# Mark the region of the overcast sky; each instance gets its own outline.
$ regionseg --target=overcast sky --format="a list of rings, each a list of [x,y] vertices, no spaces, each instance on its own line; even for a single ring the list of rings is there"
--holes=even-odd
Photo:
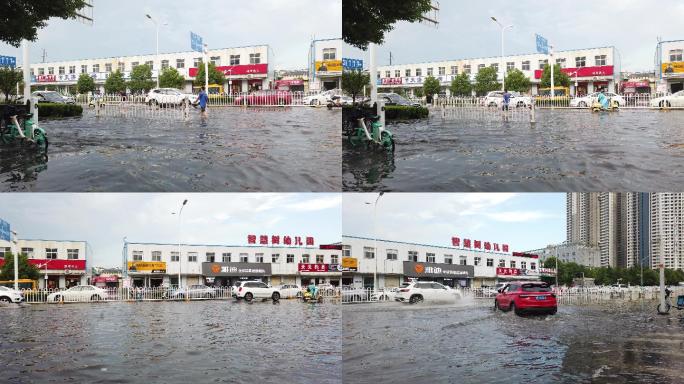
[[[394,64],[408,64],[428,61],[499,56],[501,51],[501,39],[500,28],[489,18],[494,15],[505,25],[514,24],[514,29],[506,32],[505,43],[506,54],[523,54],[536,52],[534,33],[542,34],[559,50],[615,46],[622,55],[622,71],[654,70],[654,55],[658,35],[666,40],[684,39],[684,0],[608,0],[592,1],[584,0],[562,1],[526,0],[507,1],[441,0],[440,25],[436,28],[421,24],[397,23],[395,29],[386,35],[385,44],[378,49],[378,65],[389,65],[389,54],[391,50]],[[363,58],[367,67],[367,53],[345,46],[345,57]]]
[[[169,0],[94,0],[94,25],[88,26],[71,20],[51,19],[48,26],[39,32],[39,40],[31,46],[31,63],[40,62],[43,47],[47,52],[48,61],[69,60],[147,54],[155,53],[155,27],[144,15],[148,13],[169,25],[161,27],[159,40],[160,52],[190,51],[190,31],[200,34],[211,49],[251,45],[269,44],[275,57],[272,69],[306,69],[309,44],[312,38],[341,38],[341,0],[260,0],[238,1],[213,0],[193,1]],[[16,56],[19,64],[21,61],[21,50],[0,42],[0,55]]]
[[[120,267],[123,238],[127,237],[130,242],[178,243],[178,225],[177,216],[170,214],[178,209],[185,198],[189,200],[182,213],[183,242],[201,244],[247,245],[247,235],[313,236],[317,245],[341,241],[341,194],[263,194],[259,193],[191,194],[127,194],[119,193],[113,194],[3,193],[0,218],[8,221],[19,237],[24,239],[83,240],[90,244],[93,254],[91,266]]]
[[[479,193],[444,194],[436,193],[411,194],[407,193],[386,193],[378,200],[377,221],[378,238],[444,246],[451,246],[451,236],[509,244],[512,251],[525,251],[564,241],[566,236],[565,225],[565,194],[553,194],[531,193],[523,194]],[[344,193],[343,198],[343,234],[373,238],[373,206],[364,203],[374,202],[378,195],[371,193]]]

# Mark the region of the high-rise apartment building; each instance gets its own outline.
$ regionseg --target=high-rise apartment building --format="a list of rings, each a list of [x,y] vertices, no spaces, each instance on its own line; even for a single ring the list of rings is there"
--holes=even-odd
[[[680,193],[655,193],[650,195],[650,206],[651,212],[650,217],[651,233],[650,240],[651,266],[657,268],[661,261],[661,254],[666,268],[677,269],[684,269],[684,245],[682,241],[682,235],[684,228],[684,194]]]

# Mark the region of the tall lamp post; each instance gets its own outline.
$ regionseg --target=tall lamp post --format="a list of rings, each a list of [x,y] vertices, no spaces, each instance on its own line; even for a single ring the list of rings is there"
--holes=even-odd
[[[181,287],[181,217],[182,211],[185,205],[186,205],[188,201],[186,198],[182,203],[180,210],[178,212],[178,264],[178,289],[182,288]],[[172,214],[176,214],[174,211]]]
[[[17,291],[19,290],[18,283],[19,276],[18,267],[19,258],[18,257],[18,253],[16,249],[16,245],[18,241],[17,238],[17,234],[15,231],[11,231],[11,234],[13,238],[11,244],[14,245],[13,257],[14,259],[14,290]]]
[[[502,90],[505,90],[505,81],[506,69],[504,68],[505,64],[504,60],[504,50],[505,44],[504,35],[506,29],[513,29],[514,25],[505,26],[498,21],[497,18],[492,16],[491,18],[501,29],[501,60],[502,82]]]
[[[159,24],[150,14],[146,14],[145,16],[154,23],[156,30],[156,58],[157,65],[159,65],[157,70],[156,83],[158,89],[159,87],[159,76],[161,72],[160,69],[161,65],[159,61],[159,29],[160,25]]]
[[[374,290],[376,293],[378,288],[377,274],[378,266],[377,259],[378,261],[377,240],[377,207],[380,197],[383,196],[384,192],[380,192],[374,203],[374,217],[373,221],[374,233],[374,257],[375,261],[374,278]],[[371,203],[367,202],[366,204],[370,205]]]

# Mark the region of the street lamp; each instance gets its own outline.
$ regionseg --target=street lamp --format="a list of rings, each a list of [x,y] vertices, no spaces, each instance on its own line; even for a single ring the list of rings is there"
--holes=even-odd
[[[13,253],[14,261],[14,290],[17,291],[19,290],[18,283],[19,276],[18,269],[18,253],[15,246],[15,249]],[[16,245],[18,241],[17,238],[17,234],[15,231],[11,231],[11,233],[14,239],[11,243],[12,244]]]
[[[375,261],[374,280],[374,291],[377,292],[378,288],[377,273],[378,267],[377,259],[378,261],[377,238],[377,207],[380,197],[383,196],[384,192],[380,192],[377,197],[374,204],[374,257]],[[367,202],[366,204],[372,204]]]
[[[573,75],[574,75],[575,81],[575,97],[577,97],[578,79],[578,71],[580,70],[577,70],[570,74]]]
[[[182,203],[181,207],[178,213],[178,264],[179,262],[178,269],[178,288],[180,291],[181,285],[181,216],[183,208],[186,205],[188,201],[186,198]],[[172,211],[172,215],[177,213],[173,212]]]
[[[159,88],[159,79],[160,71],[159,50],[159,24],[150,14],[146,14],[145,16],[154,23],[156,30],[156,60],[158,65],[157,74],[156,78],[157,88]],[[167,23],[162,24],[167,26]]]
[[[505,90],[505,80],[506,70],[504,67],[505,64],[504,59],[504,45],[505,47],[504,34],[506,29],[512,29],[515,25],[511,25],[505,26],[498,21],[497,18],[492,16],[491,18],[501,29],[501,59],[502,81],[502,90]]]

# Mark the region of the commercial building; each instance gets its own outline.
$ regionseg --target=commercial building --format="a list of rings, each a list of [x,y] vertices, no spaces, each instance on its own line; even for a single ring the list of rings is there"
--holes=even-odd
[[[342,285],[370,288],[374,287],[374,278],[377,274],[378,288],[395,287],[412,279],[436,281],[452,287],[469,287],[494,286],[497,282],[512,279],[538,279],[541,273],[553,273],[541,268],[537,255],[509,252],[508,245],[477,240],[463,239],[456,237],[452,238],[452,246],[431,245],[378,239],[376,248],[376,240],[371,238],[343,235],[342,248]]]
[[[656,47],[655,60],[656,79],[658,79],[658,91],[674,93],[679,91],[684,90],[684,40],[673,40],[671,41],[660,41]]]
[[[593,246],[589,246],[576,243],[569,243],[565,242],[560,244],[552,244],[544,248],[531,250],[524,253],[535,254],[539,256],[541,263],[550,257],[557,257],[560,261],[567,262],[573,262],[581,265],[590,266],[596,266],[600,265],[600,248]]]
[[[684,269],[684,246],[682,234],[684,233],[684,194],[680,193],[653,193],[650,198],[651,218],[650,216],[651,232],[650,250],[651,252],[651,265],[656,268],[661,262],[661,256],[666,268],[677,269]]]
[[[308,284],[312,279],[318,284],[328,284],[339,286],[341,281],[340,260],[341,250],[339,245],[302,246],[260,245],[214,245],[180,244],[146,243],[126,242],[123,247],[125,273],[128,277],[123,279],[125,285],[152,287],[159,286],[177,286],[179,271],[182,285],[204,284],[216,286],[229,286],[240,280],[260,280],[274,285],[283,284]]]
[[[511,55],[503,57],[494,57],[448,60],[422,63],[382,66],[378,67],[378,76],[377,83],[380,89],[389,90],[403,89],[411,93],[413,89],[423,86],[424,80],[429,76],[433,76],[440,81],[443,91],[448,95],[448,89],[454,77],[462,73],[467,73],[474,84],[478,70],[488,67],[496,68],[500,82],[503,76],[503,67],[507,71],[514,69],[521,70],[532,82],[531,93],[535,95],[540,93],[542,75],[544,66],[549,64],[549,55],[534,53],[521,55]],[[554,52],[554,63],[560,65],[561,71],[567,74],[571,78],[570,94],[585,95],[601,89],[612,91],[617,91],[621,73],[619,55],[615,47],[601,47]]]
[[[34,265],[40,270],[42,277],[38,282],[38,288],[45,289],[67,288],[77,285],[88,284],[89,276],[87,265],[89,257],[89,248],[87,242],[83,241],[57,240],[42,240],[18,239],[16,245],[0,239],[0,267],[5,264],[5,259],[13,252],[27,255],[29,263]]]
[[[341,88],[342,66],[342,39],[324,39],[320,40],[312,40],[309,53],[309,86],[311,91],[322,91]]]
[[[130,79],[131,70],[139,65],[146,64],[152,66],[152,76],[155,80],[162,69],[175,68],[186,80],[183,90],[187,92],[193,92],[192,83],[198,71],[199,66],[203,59],[203,54],[198,51],[153,54],[76,60],[31,64],[31,85],[40,89],[49,87],[65,92],[71,86],[75,85],[80,75],[84,73],[92,77],[100,92],[104,92],[104,84],[109,75],[116,70],[120,71],[126,80]],[[226,92],[246,92],[252,90],[271,88],[273,77],[269,71],[270,49],[268,45],[249,46],[209,50],[207,54],[208,60],[226,75],[225,83],[221,84]]]

